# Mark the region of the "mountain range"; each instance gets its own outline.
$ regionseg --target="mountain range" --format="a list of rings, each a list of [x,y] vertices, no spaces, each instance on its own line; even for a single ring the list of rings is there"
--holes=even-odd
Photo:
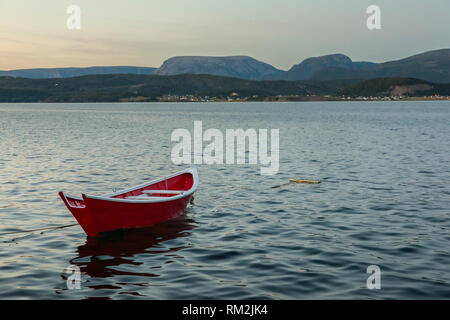
[[[356,72],[363,68],[369,68],[375,65],[375,63],[367,62],[353,62],[348,56],[341,54],[333,54],[317,57],[309,58],[294,66],[289,70],[277,76],[279,79],[286,80],[310,80],[316,78],[318,74],[330,68],[338,68],[344,70],[352,71]],[[340,79],[340,75],[338,74],[336,79]]]
[[[201,74],[238,78],[248,80],[314,80],[318,81],[348,79],[357,79],[361,80],[386,77],[395,77],[416,78],[439,83],[450,83],[450,49],[442,49],[423,53],[398,60],[381,63],[375,63],[364,61],[353,62],[348,56],[341,54],[334,54],[317,57],[308,58],[286,71],[278,69],[269,64],[247,56],[212,57],[206,56],[181,56],[168,59],[158,68],[125,66],[107,67],[28,69],[5,71],[0,71],[0,76],[6,76],[30,78],[62,78],[98,74],[134,74],[147,75],[151,74],[160,75]]]
[[[20,77],[34,79],[59,78],[64,78],[98,74],[96,75],[111,74],[142,74],[144,75],[153,74],[156,68],[148,67],[124,66],[92,66],[94,67],[77,68],[73,67],[63,68],[45,68],[23,69],[4,71],[0,71],[0,76]]]
[[[424,53],[408,57],[403,59],[376,64],[367,65],[360,68],[348,68],[337,65],[324,67],[308,79],[315,80],[346,79],[367,79],[385,77],[394,77],[417,78],[433,82],[450,83],[450,49],[443,49],[441,50],[429,51]]]
[[[275,78],[284,72],[276,68],[269,64],[262,62],[251,57],[245,56],[214,57],[196,56],[181,56],[171,58],[165,61],[160,68],[156,69],[154,74],[161,75],[196,74],[205,74],[238,78],[249,80],[260,80],[272,78]]]

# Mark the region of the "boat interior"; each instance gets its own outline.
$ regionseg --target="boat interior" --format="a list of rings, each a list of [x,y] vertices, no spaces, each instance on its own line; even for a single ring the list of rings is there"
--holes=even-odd
[[[192,174],[188,172],[173,176],[168,177],[152,183],[152,182],[128,189],[119,191],[114,193],[103,196],[106,198],[111,198],[133,200],[140,200],[144,201],[162,199],[166,199],[170,197],[178,196],[191,189],[194,184],[194,178]],[[61,197],[65,198],[70,207],[77,208],[85,208],[85,203],[82,198],[71,196],[60,192]]]
[[[111,196],[113,198],[123,199],[138,200],[152,200],[160,198],[164,198],[176,196],[182,194],[192,188],[194,182],[193,177],[191,173],[184,173],[182,174],[164,179],[158,182],[134,189],[130,190],[126,190],[125,192]]]

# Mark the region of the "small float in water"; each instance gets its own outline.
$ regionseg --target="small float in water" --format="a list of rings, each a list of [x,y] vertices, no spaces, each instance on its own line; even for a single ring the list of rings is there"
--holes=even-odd
[[[307,184],[320,184],[321,182],[320,180],[316,180],[302,179],[290,179],[289,181],[290,183]]]
[[[100,196],[82,194],[82,197],[73,196],[63,192],[58,193],[67,207],[88,236],[96,236],[103,232],[124,229],[136,228],[150,226],[182,215],[185,209],[190,202],[198,185],[198,175],[196,167],[178,172],[170,176],[148,182],[131,188]]]

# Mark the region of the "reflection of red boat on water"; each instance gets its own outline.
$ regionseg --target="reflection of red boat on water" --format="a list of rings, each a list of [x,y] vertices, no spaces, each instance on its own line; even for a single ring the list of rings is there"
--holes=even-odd
[[[81,198],[60,192],[59,195],[88,236],[95,236],[102,232],[115,230],[150,226],[182,215],[186,207],[189,203],[198,185],[198,178],[197,169],[194,167],[166,177],[149,182],[124,190],[100,196],[94,196],[82,194]]]
[[[77,249],[76,256],[69,260],[70,265],[77,265],[82,273],[87,275],[92,278],[106,278],[125,275],[131,276],[150,277],[158,276],[157,269],[161,268],[163,264],[167,263],[173,259],[174,255],[183,256],[183,249],[188,248],[190,244],[189,240],[180,240],[175,242],[165,243],[167,240],[178,239],[191,236],[191,231],[197,227],[197,223],[185,214],[180,217],[163,222],[153,226],[134,229],[124,229],[113,232],[106,233],[101,237],[87,237],[84,244],[80,245]],[[127,268],[127,266],[136,266],[143,263],[150,264],[153,266],[151,271],[146,268],[141,270],[134,268]],[[164,256],[168,259],[153,259],[147,260],[149,253]],[[118,279],[109,281],[104,280],[112,285],[117,286]],[[110,259],[96,259],[100,256],[108,256]],[[90,287],[94,289],[98,289],[95,285]]]

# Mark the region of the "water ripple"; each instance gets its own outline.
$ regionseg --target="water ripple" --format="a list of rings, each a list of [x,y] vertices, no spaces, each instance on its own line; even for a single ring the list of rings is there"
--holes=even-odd
[[[337,103],[165,104],[0,104],[0,289],[0,299],[330,299],[406,299],[450,298],[450,254],[449,249],[450,209],[450,151],[448,141],[450,134],[450,111],[448,102],[404,102],[400,103]],[[170,162],[170,133],[177,128],[192,129],[194,120],[203,120],[203,128],[280,128],[280,172],[274,176],[259,176],[259,167],[243,165],[199,166],[201,182],[193,206],[189,207],[185,216],[153,227],[113,232],[102,238],[87,238],[79,226],[17,234],[6,233],[72,224],[74,220],[56,193],[61,189],[77,195],[83,192],[101,194],[117,188],[134,185],[180,169]],[[382,290],[368,290],[366,268],[373,264],[380,266],[382,273]],[[81,269],[81,290],[68,290],[66,269],[71,264]],[[285,184],[290,178],[322,179],[321,185]]]

